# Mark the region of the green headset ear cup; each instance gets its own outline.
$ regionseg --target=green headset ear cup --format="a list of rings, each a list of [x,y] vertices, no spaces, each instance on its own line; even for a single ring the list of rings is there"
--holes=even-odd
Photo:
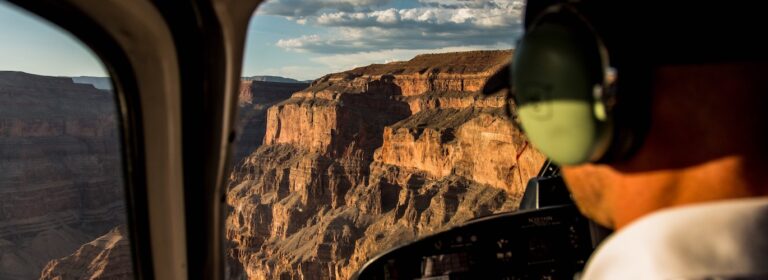
[[[607,150],[610,139],[612,127],[610,118],[598,119],[594,108],[603,108],[596,103],[603,86],[603,79],[605,63],[596,37],[585,24],[571,18],[565,20],[542,21],[527,32],[515,52],[512,75],[519,119],[528,137],[535,146],[556,163],[563,165],[572,165],[597,160]]]

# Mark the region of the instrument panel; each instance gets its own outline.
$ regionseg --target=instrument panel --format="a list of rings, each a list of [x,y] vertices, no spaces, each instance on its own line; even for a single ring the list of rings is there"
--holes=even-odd
[[[573,279],[574,275],[582,270],[593,249],[589,221],[572,205],[563,205],[543,208],[535,210],[507,213],[474,220],[464,225],[422,239],[413,243],[386,252],[368,262],[352,279],[390,280],[401,279],[435,280],[462,279],[501,279],[505,280],[530,279]]]

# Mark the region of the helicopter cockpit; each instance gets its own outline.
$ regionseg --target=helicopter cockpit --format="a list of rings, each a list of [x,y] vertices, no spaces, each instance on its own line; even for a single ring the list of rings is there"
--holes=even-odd
[[[766,22],[757,4],[678,2],[616,3],[606,0],[428,0],[410,1],[388,0],[188,0],[172,1],[0,0],[0,195],[0,279],[618,279],[765,279],[768,240],[759,237],[768,223],[763,153],[768,131],[763,131],[768,51],[759,34]]]

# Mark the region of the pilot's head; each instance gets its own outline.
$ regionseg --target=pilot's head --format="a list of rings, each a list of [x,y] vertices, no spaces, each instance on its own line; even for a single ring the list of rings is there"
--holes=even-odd
[[[577,203],[585,214],[606,226],[621,227],[641,216],[661,208],[706,201],[768,194],[767,180],[760,176],[766,167],[766,122],[768,90],[768,45],[762,35],[768,27],[768,18],[756,4],[744,1],[710,3],[698,1],[621,1],[599,0],[569,1],[529,0],[525,17],[526,32],[515,51],[511,74],[514,113],[533,144],[563,168],[563,173]]]

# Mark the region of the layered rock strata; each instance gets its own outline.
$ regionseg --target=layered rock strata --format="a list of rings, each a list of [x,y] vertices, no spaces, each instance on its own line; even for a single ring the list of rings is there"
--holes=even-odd
[[[310,85],[307,83],[272,82],[251,80],[242,80],[238,100],[239,107],[238,130],[240,131],[239,138],[233,160],[234,164],[240,164],[242,160],[257,148],[263,141],[266,130],[266,117],[267,109],[275,104],[290,98],[293,93],[302,90]]]
[[[97,280],[126,280],[133,279],[129,241],[126,231],[125,226],[120,226],[113,229],[104,235],[79,247],[73,254],[62,258],[53,260],[46,265],[39,279],[46,280],[82,279]]]
[[[66,256],[88,241],[125,222],[125,211],[115,102],[111,93],[86,84],[76,84],[69,78],[44,77],[18,72],[0,72],[0,279],[33,279],[39,277],[43,268],[50,260]]]
[[[543,163],[544,157],[530,147],[522,134],[506,117],[504,93],[486,97],[478,93],[486,79],[510,59],[510,51],[476,51],[472,52],[420,55],[409,61],[369,66],[329,75],[314,81],[309,88],[295,93],[291,98],[269,108],[263,145],[250,154],[232,173],[227,202],[232,208],[227,220],[227,237],[233,245],[228,254],[239,261],[245,276],[251,279],[347,279],[367,260],[378,252],[483,215],[517,209],[525,183]]]

